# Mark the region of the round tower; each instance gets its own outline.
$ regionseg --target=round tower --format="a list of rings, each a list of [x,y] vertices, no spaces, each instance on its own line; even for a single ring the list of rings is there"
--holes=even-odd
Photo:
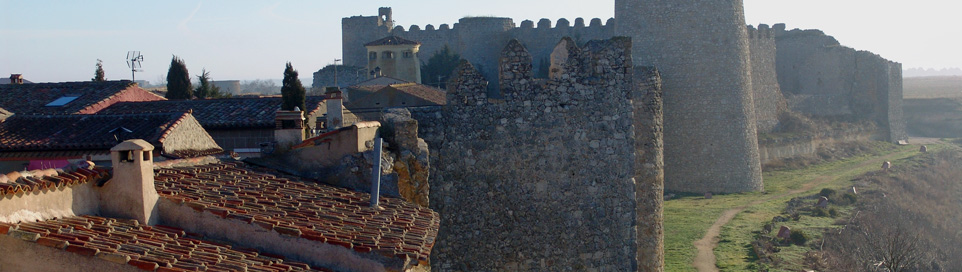
[[[723,193],[763,190],[763,186],[759,159],[751,81],[751,68],[748,38],[742,0],[616,0],[616,34],[632,37],[634,65],[654,66],[661,72],[664,92],[664,135],[665,189],[669,191],[704,193],[708,192]]]

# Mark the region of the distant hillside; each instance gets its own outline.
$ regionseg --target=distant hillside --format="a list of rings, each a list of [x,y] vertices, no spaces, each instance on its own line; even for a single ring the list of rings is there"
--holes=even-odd
[[[908,77],[903,79],[903,98],[945,98],[962,97],[962,76],[935,76],[931,77]]]

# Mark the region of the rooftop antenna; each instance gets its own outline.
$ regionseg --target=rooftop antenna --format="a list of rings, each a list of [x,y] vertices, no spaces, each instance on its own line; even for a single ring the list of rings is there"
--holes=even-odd
[[[141,62],[143,61],[143,57],[139,51],[128,51],[127,56],[127,64],[130,69],[131,67],[132,75],[132,81],[136,81],[135,78],[135,72],[142,71],[141,66]]]

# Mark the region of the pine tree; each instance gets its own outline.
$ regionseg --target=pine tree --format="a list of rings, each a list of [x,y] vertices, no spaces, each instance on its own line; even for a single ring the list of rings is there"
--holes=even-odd
[[[96,69],[94,78],[92,78],[92,81],[97,82],[102,82],[106,81],[105,74],[105,73],[103,69],[102,60],[98,59],[97,60]]]
[[[291,111],[296,107],[303,111],[305,110],[306,91],[302,84],[298,78],[298,72],[293,68],[291,63],[288,62],[285,69],[283,83],[281,90],[283,103],[282,104],[282,110]]]
[[[211,80],[209,73],[206,69],[202,69],[202,74],[198,76],[199,82],[200,85],[195,89],[194,94],[197,99],[220,98],[228,97],[231,95],[221,93],[219,87],[215,86],[210,82]]]
[[[183,60],[176,56],[173,56],[167,76],[167,89],[166,98],[174,100],[179,99],[191,99],[193,96],[192,86],[187,68]]]
[[[424,84],[436,86],[440,88],[446,88],[446,82],[448,78],[460,63],[461,58],[459,54],[453,53],[446,43],[443,48],[430,57],[427,63],[421,66],[422,81]]]

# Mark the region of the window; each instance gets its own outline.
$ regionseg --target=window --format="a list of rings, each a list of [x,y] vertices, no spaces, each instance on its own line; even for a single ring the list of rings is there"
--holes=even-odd
[[[79,98],[79,95],[65,95],[45,105],[45,106],[50,107],[60,107],[65,105],[73,101],[78,98]]]
[[[376,60],[377,58],[377,53],[375,52],[370,52],[369,55],[369,59],[372,60]]]
[[[151,152],[145,151],[141,153],[143,153],[143,161],[150,161],[152,156]]]
[[[403,51],[403,57],[406,58],[412,58],[413,56],[413,52],[409,51],[405,51],[404,53]]]
[[[392,59],[394,58],[393,53],[395,52],[388,51],[384,51],[382,54],[382,58],[387,59]]]

